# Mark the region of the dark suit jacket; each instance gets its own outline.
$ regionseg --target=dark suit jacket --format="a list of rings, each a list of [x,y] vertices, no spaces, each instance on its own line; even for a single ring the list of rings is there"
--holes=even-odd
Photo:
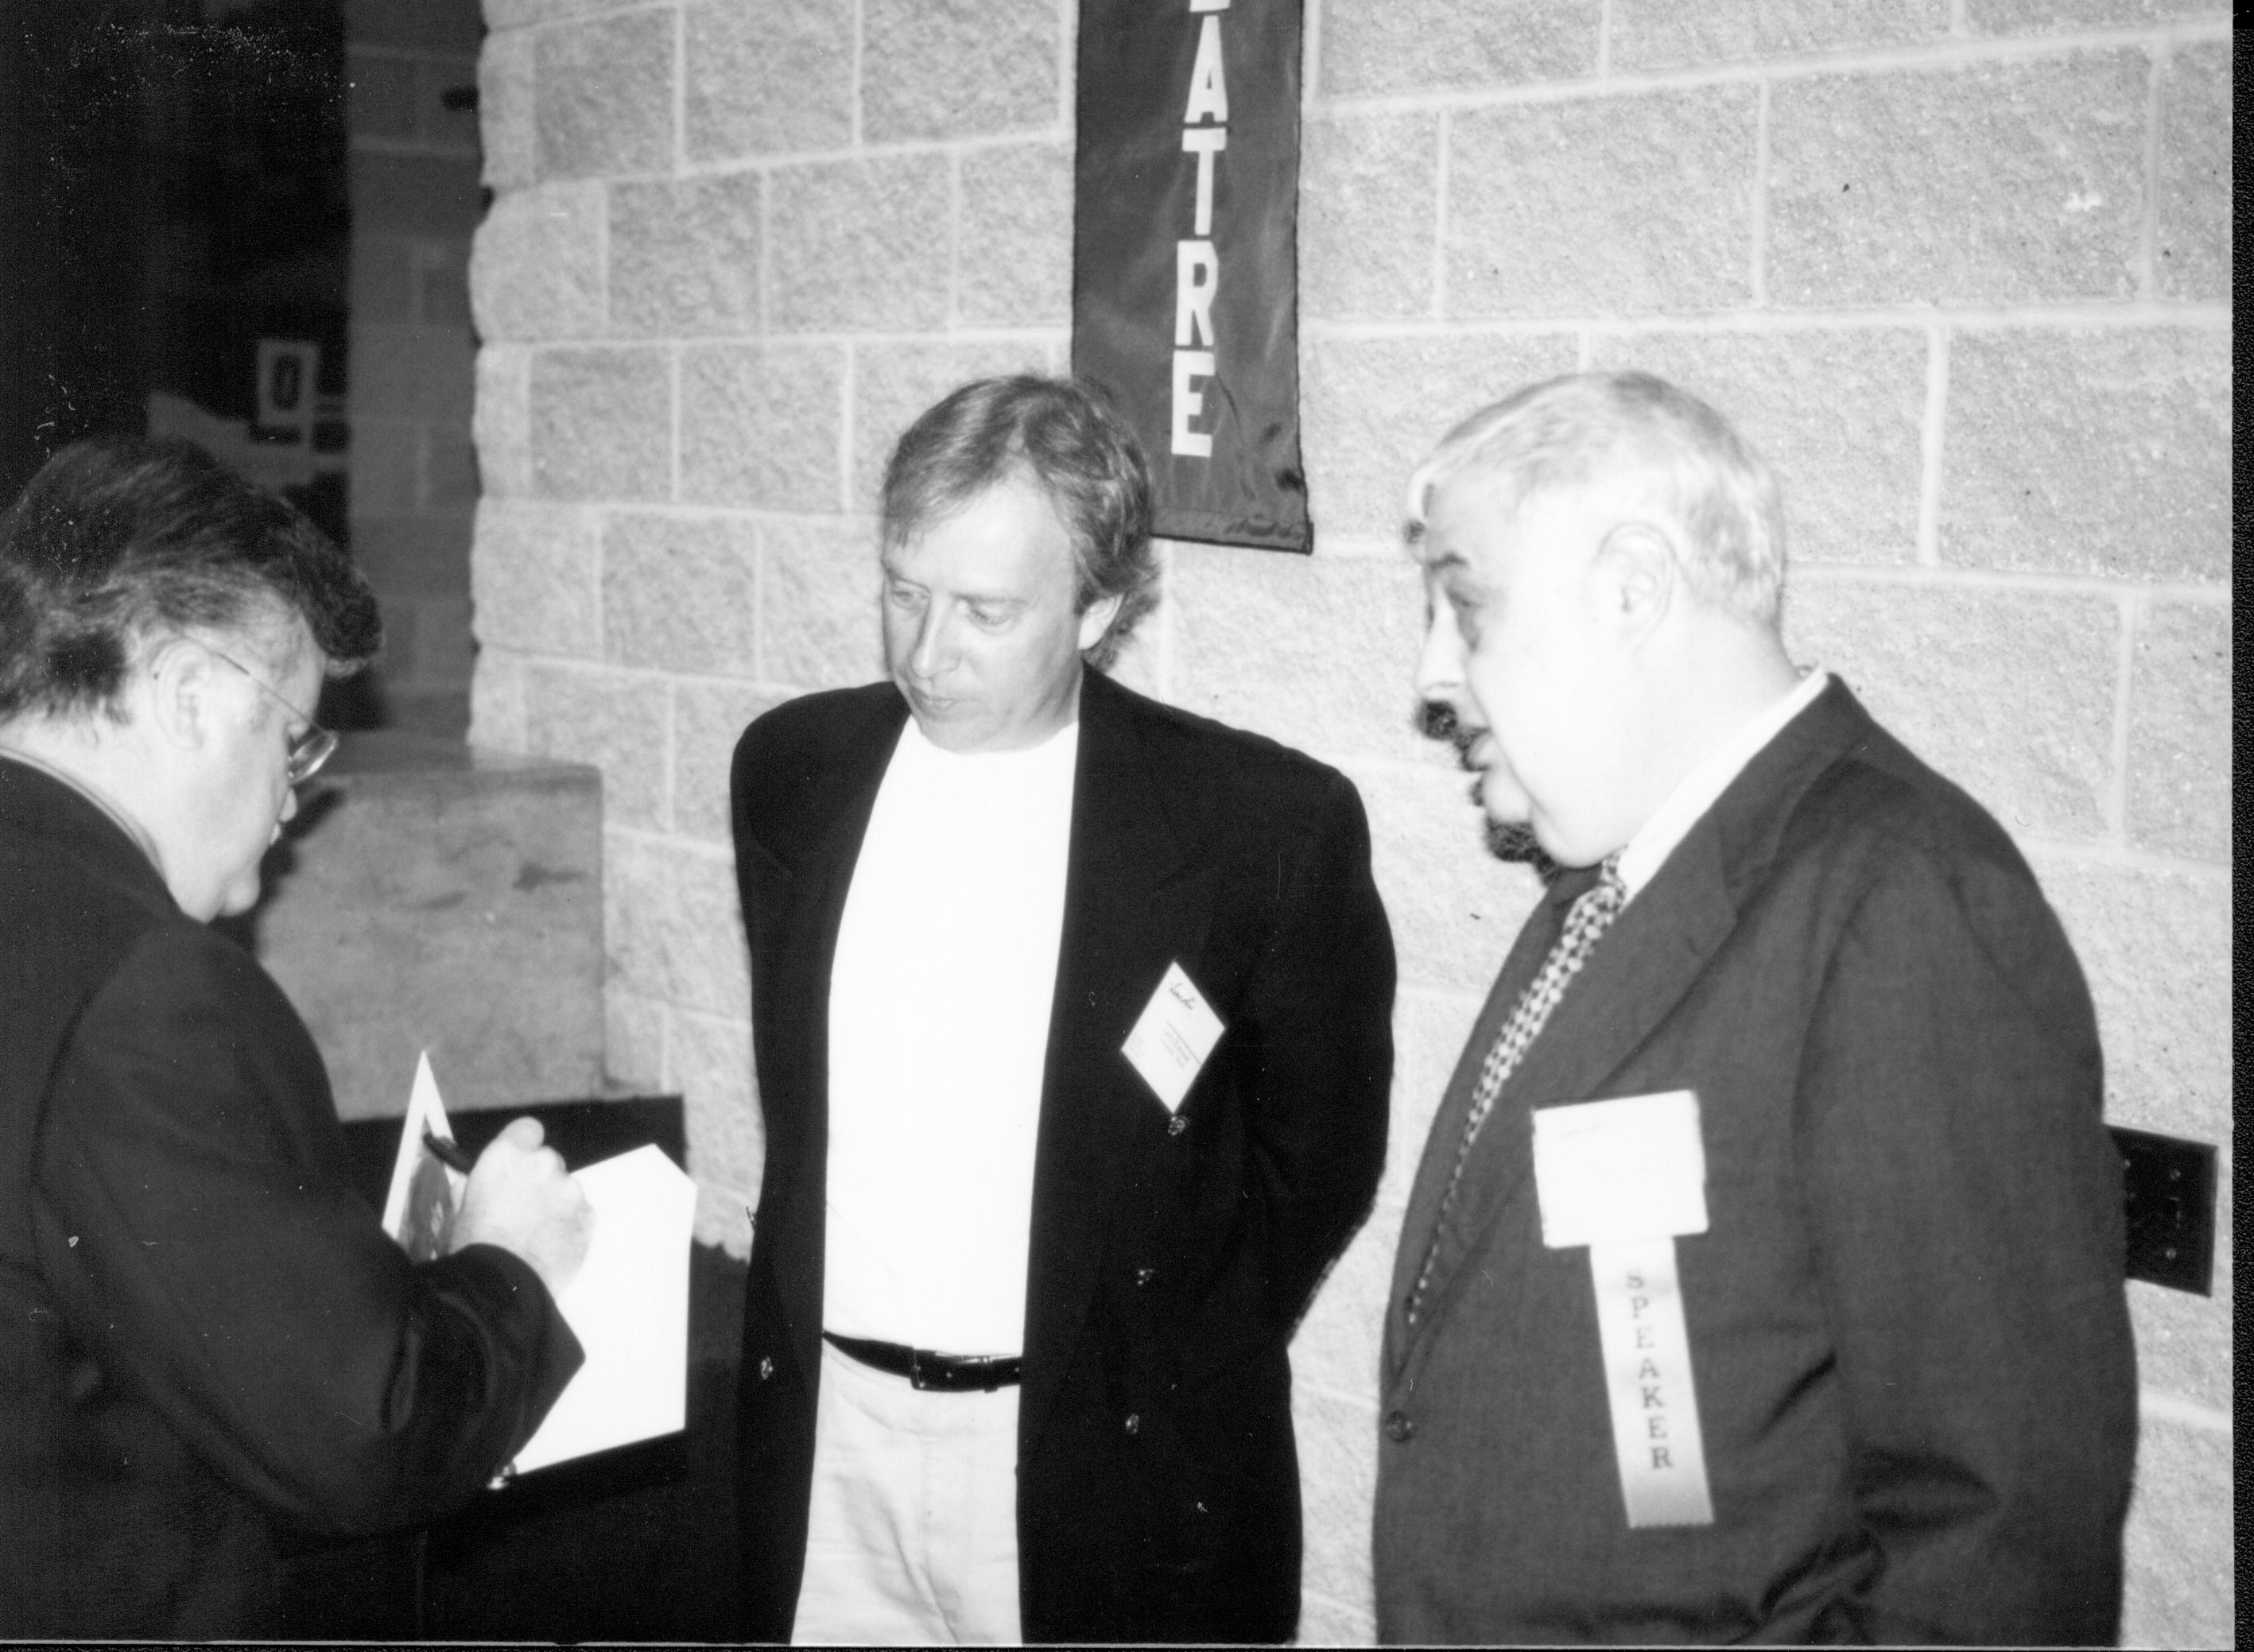
[[[1065,909],[1036,1148],[1018,1448],[1018,1528],[1023,1628],[1029,1640],[1283,1639],[1297,1622],[1300,1525],[1285,1345],[1316,1282],[1365,1212],[1381,1168],[1387,1116],[1394,962],[1358,796],[1344,777],[1276,744],[1154,704],[1091,672],[1084,679]],[[748,1634],[787,1638],[803,1572],[822,1323],[828,986],[838,922],[872,807],[906,711],[896,690],[883,684],[795,700],[754,722],[737,748],[732,791],[738,867],[752,958],[755,1042],[766,1152],[750,1277],[743,1375],[743,1510]],[[1173,961],[1196,981],[1228,1027],[1173,1121],[1120,1050]]]
[[[154,867],[108,816],[72,788],[25,765],[0,761],[0,1635],[211,1637],[274,1632],[274,1525],[342,1535],[412,1522],[471,1495],[528,1436],[581,1362],[578,1346],[532,1270],[508,1252],[480,1245],[421,1269],[411,1266],[353,1190],[324,1067],[302,1023],[270,978],[232,942],[179,913]]]
[[[2116,1634],[2124,1519],[2136,1429],[2133,1359],[2125,1309],[2120,1164],[2101,1126],[2100,1057],[2087,989],[2066,940],[2019,853],[1988,815],[1883,732],[1836,682],[1756,758],[1617,920],[1507,1085],[1474,1149],[1418,1327],[1403,1319],[1485,1048],[1592,875],[1564,876],[1522,934],[1438,1111],[1404,1224],[1385,1338],[1376,1548],[1379,1634],[1387,1641],[1837,1640],[2086,1642]],[[1534,1109],[1689,1087],[1699,1099],[1710,1230],[1675,1241],[1716,1522],[1711,1526],[1628,1530],[1617,1477],[1586,1252],[1544,1248],[1530,1151]]]

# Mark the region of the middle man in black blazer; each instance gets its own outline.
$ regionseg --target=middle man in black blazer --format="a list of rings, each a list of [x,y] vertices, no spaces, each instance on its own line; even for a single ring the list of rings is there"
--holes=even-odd
[[[731,815],[752,970],[754,1043],[766,1137],[742,1364],[741,1512],[746,1636],[803,1642],[1284,1641],[1297,1626],[1301,1525],[1286,1345],[1317,1282],[1366,1212],[1382,1165],[1395,965],[1359,796],[1342,775],[1288,748],[1144,699],[1101,674],[1155,596],[1147,471],[1131,432],[1079,384],[1020,377],[965,385],[924,414],[899,442],[883,484],[881,610],[890,682],[799,698],[754,722],[735,752]]]

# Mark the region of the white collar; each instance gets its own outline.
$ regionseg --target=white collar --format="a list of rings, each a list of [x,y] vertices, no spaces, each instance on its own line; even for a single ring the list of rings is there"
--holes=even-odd
[[[1820,695],[1830,679],[1827,670],[1812,668],[1792,690],[1751,717],[1688,773],[1620,852],[1617,869],[1630,900],[1648,884],[1676,847],[1746,766]]]

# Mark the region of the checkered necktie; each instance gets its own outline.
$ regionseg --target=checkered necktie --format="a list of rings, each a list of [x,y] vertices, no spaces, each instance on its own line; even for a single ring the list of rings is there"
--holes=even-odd
[[[1627,889],[1617,871],[1617,853],[1601,863],[1598,881],[1578,897],[1570,908],[1563,930],[1503,1025],[1483,1062],[1430,1242],[1407,1306],[1407,1322],[1416,1325],[1470,1151],[1499,1094],[1600,938],[1627,901]]]

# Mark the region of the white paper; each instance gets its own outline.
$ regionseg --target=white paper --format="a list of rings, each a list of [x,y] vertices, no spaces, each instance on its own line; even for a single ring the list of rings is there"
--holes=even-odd
[[[1618,1466],[1628,1525],[1632,1528],[1712,1524],[1713,1517],[1673,1238],[1660,1237],[1592,1244],[1590,1256]]]
[[[1709,1223],[1704,1195],[1704,1163],[1696,1096],[1685,1090],[1533,1110],[1533,1156],[1544,1244],[1552,1249],[1704,1233]]]
[[[1171,965],[1122,1049],[1170,1113],[1177,1110],[1225,1027],[1177,961]]]
[[[558,1298],[558,1306],[584,1349],[585,1362],[513,1464],[518,1473],[679,1431],[685,1425],[690,1251],[696,1197],[696,1184],[654,1145],[646,1145],[575,1172],[596,1218],[584,1266]]]
[[[383,1229],[416,1263],[444,1256],[454,1212],[458,1209],[467,1177],[440,1163],[424,1144],[424,1130],[448,1143],[454,1139],[426,1050],[420,1054],[382,1220]]]

